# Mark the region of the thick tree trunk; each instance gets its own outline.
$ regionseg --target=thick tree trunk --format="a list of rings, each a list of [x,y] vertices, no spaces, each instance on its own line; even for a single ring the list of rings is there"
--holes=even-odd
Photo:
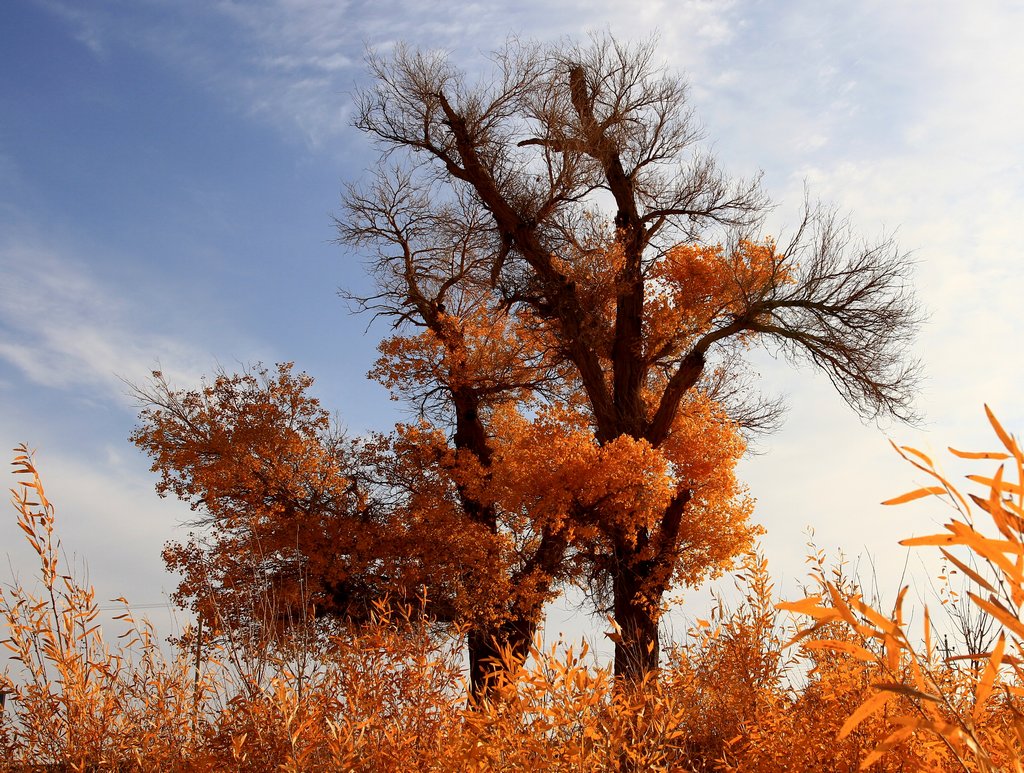
[[[644,577],[643,566],[626,565],[623,570],[616,573],[613,579],[614,618],[620,630],[615,642],[615,686],[617,691],[628,691],[638,686],[646,678],[657,679],[660,652],[658,634],[657,604],[651,605],[642,590]],[[644,741],[641,737],[635,737],[636,728],[628,727],[618,756],[617,773],[640,773],[645,769],[628,753],[631,747]],[[626,551],[617,551],[620,558]]]
[[[693,493],[688,487],[677,491],[663,513],[657,530],[653,534],[642,529],[633,544],[620,537],[614,553],[613,590],[613,610],[616,622],[621,629],[615,649],[615,676],[620,683],[636,683],[649,674],[656,674],[659,664],[660,652],[658,634],[658,622],[662,598],[670,586],[672,571],[678,556],[680,532],[684,513]],[[648,552],[648,557],[641,561],[638,556]]]
[[[643,576],[633,567],[627,566],[613,577],[613,608],[615,620],[620,629],[615,645],[615,658],[614,667],[616,680],[628,683],[637,683],[649,674],[656,674],[660,656],[658,633],[658,600],[649,600],[643,590]]]
[[[523,619],[515,619],[491,629],[470,631],[467,640],[471,694],[475,700],[486,697],[499,677],[526,661],[538,623]]]

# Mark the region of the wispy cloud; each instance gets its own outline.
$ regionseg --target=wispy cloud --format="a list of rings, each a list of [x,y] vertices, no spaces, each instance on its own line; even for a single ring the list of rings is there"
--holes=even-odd
[[[52,247],[26,240],[0,243],[0,272],[6,278],[0,287],[0,357],[33,383],[59,389],[84,389],[104,399],[125,400],[126,386],[121,379],[141,380],[157,365],[178,383],[193,383],[210,367],[212,354],[170,327],[181,320],[167,320],[165,327],[153,326],[152,312],[125,283],[104,282],[83,263]]]
[[[1022,251],[1016,225],[1024,208],[1024,189],[1020,184],[1024,161],[1019,138],[1024,135],[1024,111],[1010,95],[1024,79],[1024,62],[1017,45],[1017,33],[1024,28],[1024,13],[1002,6],[949,4],[928,23],[928,40],[920,41],[919,18],[896,12],[891,19],[895,36],[906,41],[906,50],[898,56],[906,70],[896,69],[896,88],[908,88],[912,80],[915,97],[911,103],[882,105],[873,115],[870,108],[884,100],[886,81],[875,82],[872,91],[861,95],[860,140],[797,168],[789,179],[791,188],[807,180],[815,192],[855,213],[858,222],[896,229],[903,245],[912,249],[919,263],[916,278],[921,300],[932,316],[923,331],[920,349],[932,378],[925,398],[931,418],[946,423],[967,413],[973,422],[982,399],[1011,403],[1024,376],[1024,367],[1010,353],[1019,349],[1013,323],[1024,286],[1019,267]],[[1022,416],[1005,417],[1013,423]]]
[[[88,48],[98,57],[104,57],[107,53],[104,41],[104,33],[101,25],[97,23],[96,17],[87,10],[75,5],[57,0],[35,0],[38,4],[55,15],[67,24],[71,30],[73,37]]]
[[[405,0],[336,3],[319,0],[272,0],[261,3],[222,3],[217,7],[259,43],[261,74],[252,81],[251,88],[266,90],[256,103],[260,112],[269,115],[279,110],[317,138],[336,134],[346,128],[326,106],[343,104],[343,94],[360,79],[364,47],[386,48],[398,41],[449,50],[472,69],[481,66],[480,58],[513,34],[550,40],[565,36],[577,36],[588,30],[610,30],[624,39],[645,38],[659,31],[669,58],[684,63],[698,59],[707,47],[724,43],[731,37],[730,13],[733,3],[699,1],[669,4],[655,0],[625,5],[607,0],[550,4],[535,0],[514,4],[491,2],[442,2],[427,4]]]
[[[479,67],[480,58],[512,34],[549,40],[607,29],[623,39],[645,38],[658,31],[667,61],[688,68],[699,62],[709,48],[727,43],[733,35],[735,2],[702,0],[671,4],[655,0],[625,5],[611,0],[573,0],[552,4],[535,0],[518,3],[445,1],[427,4],[412,0],[273,0],[159,3],[83,10],[65,0],[38,0],[73,28],[73,33],[97,51],[115,43],[142,47],[198,84],[204,84],[258,118],[300,136],[313,148],[321,148],[348,131],[348,94],[361,78],[365,47],[387,48],[398,41],[449,50],[471,67]]]

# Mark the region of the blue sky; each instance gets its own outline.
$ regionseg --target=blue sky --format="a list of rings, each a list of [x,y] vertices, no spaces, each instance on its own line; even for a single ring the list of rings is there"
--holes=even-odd
[[[769,223],[774,234],[795,221],[805,188],[849,213],[858,232],[870,239],[891,231],[914,256],[919,299],[930,316],[915,347],[928,376],[918,402],[926,422],[921,428],[863,426],[822,378],[759,354],[755,362],[767,392],[788,394],[790,409],[784,430],[762,440],[740,471],[759,501],[756,518],[768,528],[763,550],[786,592],[802,578],[806,526],[813,525],[822,548],[874,555],[884,592],[893,596],[906,555],[897,539],[934,528],[946,514],[938,502],[885,510],[877,503],[920,482],[887,446],[887,436],[941,453],[945,446],[990,447],[981,404],[988,401],[1013,432],[1024,427],[1019,309],[1024,286],[1018,225],[1024,212],[1024,12],[1016,2],[727,2],[342,2],[331,0],[8,0],[0,9],[0,448],[30,443],[57,504],[65,550],[84,561],[101,599],[124,595],[139,604],[161,602],[174,585],[158,558],[162,542],[182,535],[183,505],[156,499],[147,462],[126,440],[137,413],[122,380],[140,382],[158,365],[181,387],[220,367],[291,359],[317,379],[316,392],[353,431],[388,428],[399,415],[382,388],[365,380],[382,329],[350,315],[335,290],[366,283],[359,259],[331,242],[339,191],[372,163],[374,149],[349,124],[350,92],[362,82],[364,45],[384,49],[398,41],[446,49],[471,71],[511,33],[544,40],[605,29],[626,40],[658,34],[666,65],[688,73],[694,105],[723,167],[742,177],[759,171],[778,206]],[[31,566],[11,515],[0,522],[0,543],[15,572],[27,577]],[[551,627],[597,631],[583,616],[553,610]]]

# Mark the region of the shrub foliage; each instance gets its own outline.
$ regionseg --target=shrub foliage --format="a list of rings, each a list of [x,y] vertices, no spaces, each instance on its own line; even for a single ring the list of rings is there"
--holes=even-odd
[[[903,446],[898,452],[934,483],[888,501],[887,505],[938,496],[954,507],[944,533],[905,540],[903,544],[938,548],[949,567],[970,583],[962,598],[986,616],[992,646],[983,651],[950,653],[927,610],[912,628],[904,588],[889,614],[868,602],[842,567],[829,568],[819,553],[811,554],[810,595],[798,601],[778,603],[765,559],[751,553],[736,578],[742,601],[732,610],[720,603],[666,654],[658,678],[616,685],[610,668],[597,666],[586,648],[535,645],[523,666],[512,652],[495,689],[475,698],[467,688],[457,629],[440,625],[407,603],[377,602],[368,620],[353,626],[293,626],[283,632],[260,628],[250,635],[188,629],[168,647],[124,603],[116,644],[105,640],[95,594],[64,568],[55,528],[55,513],[27,447],[16,448],[13,498],[19,524],[39,560],[39,575],[32,587],[13,582],[0,591],[10,662],[0,679],[6,705],[0,717],[0,770],[330,771],[479,770],[592,771],[611,770],[750,771],[1020,771],[1024,730],[1021,702],[1024,655],[1024,454],[989,411],[1002,450],[978,453],[950,450],[957,458],[1000,462],[995,474],[967,476],[982,493],[962,493],[924,453]]]

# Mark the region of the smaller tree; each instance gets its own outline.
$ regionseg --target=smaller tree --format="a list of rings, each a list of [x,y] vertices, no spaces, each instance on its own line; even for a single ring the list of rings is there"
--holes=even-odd
[[[490,482],[490,462],[499,449],[502,469],[522,471],[523,449],[521,426],[491,437],[489,402],[468,389],[494,370],[498,351],[478,345],[481,336],[491,346],[498,331],[476,319],[443,314],[436,317],[438,331],[385,340],[376,372],[388,384],[421,382],[424,372],[443,373],[460,406],[481,409],[463,413],[454,440],[425,420],[399,425],[391,435],[375,434],[357,442],[346,439],[309,391],[313,380],[284,363],[273,376],[264,369],[237,375],[220,374],[197,390],[174,390],[158,372],[148,386],[135,391],[145,407],[131,439],[152,457],[158,493],[176,495],[200,513],[186,542],[168,544],[163,555],[168,568],[183,575],[175,598],[223,628],[290,626],[314,618],[364,620],[376,600],[427,602],[426,612],[435,619],[468,629],[471,685],[479,694],[510,648],[513,660],[524,661],[543,610],[573,567],[565,562],[568,529],[558,522],[534,523],[523,512],[527,498],[508,475]]]
[[[220,374],[196,390],[174,390],[159,371],[147,386],[135,388],[143,409],[130,439],[153,459],[152,470],[160,475],[156,488],[159,496],[176,495],[198,513],[187,541],[169,543],[162,554],[169,569],[182,575],[174,598],[209,620],[231,627],[286,623],[315,615],[364,618],[372,600],[397,588],[391,581],[397,577],[386,546],[395,538],[387,508],[375,497],[372,482],[360,458],[363,450],[340,432],[318,400],[307,393],[313,379],[285,363],[272,374],[262,367],[242,374]]]

